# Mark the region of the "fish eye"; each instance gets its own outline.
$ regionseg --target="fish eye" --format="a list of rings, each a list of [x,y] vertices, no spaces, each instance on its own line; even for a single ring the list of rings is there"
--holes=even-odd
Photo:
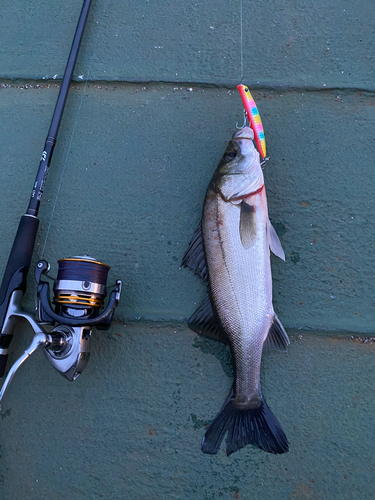
[[[237,155],[236,151],[232,151],[234,150],[227,152],[224,154],[224,160],[229,161],[233,160],[236,156]]]

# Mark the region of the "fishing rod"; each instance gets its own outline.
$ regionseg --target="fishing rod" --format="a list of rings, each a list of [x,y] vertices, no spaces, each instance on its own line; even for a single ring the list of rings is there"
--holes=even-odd
[[[85,367],[89,357],[89,340],[93,326],[99,329],[108,329],[121,294],[121,280],[117,280],[104,312],[99,312],[103,307],[107,291],[106,286],[107,277],[110,267],[89,256],[82,256],[59,260],[59,271],[53,287],[55,310],[51,305],[49,295],[49,283],[41,279],[48,273],[50,266],[46,260],[37,261],[35,275],[38,286],[37,291],[37,305],[35,317],[21,309],[21,303],[27,284],[27,277],[30,266],[39,224],[38,214],[44,188],[52,157],[75,65],[92,0],[84,0],[54,111],[42,154],[27,210],[21,217],[0,287],[0,378],[5,373],[8,356],[8,350],[13,336],[16,319],[20,317],[26,319],[34,330],[34,338],[30,346],[11,368],[0,392],[0,402],[14,374],[19,367],[37,348],[44,347],[46,356],[57,370],[69,380],[75,380]],[[55,326],[50,332],[45,330],[44,325]]]

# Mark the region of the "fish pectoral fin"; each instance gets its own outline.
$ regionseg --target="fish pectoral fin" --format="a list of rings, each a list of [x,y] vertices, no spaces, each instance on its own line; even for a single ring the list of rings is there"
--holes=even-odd
[[[188,326],[195,332],[226,344],[228,343],[228,339],[226,334],[221,328],[214,314],[209,296],[208,295],[195,312],[189,319]]]
[[[276,314],[274,316],[273,323],[272,323],[267,336],[263,344],[263,349],[270,350],[274,350],[285,351],[290,342],[289,338],[285,330]]]
[[[208,279],[208,273],[205,253],[204,249],[202,227],[202,223],[200,222],[189,244],[188,248],[183,257],[181,265],[189,267],[194,270],[196,274],[199,274],[199,276],[206,280]]]
[[[269,220],[268,219],[267,228],[267,234],[269,246],[272,252],[278,257],[285,261],[285,254],[278,236],[274,228]]]
[[[241,209],[240,218],[240,222],[239,227],[241,243],[245,249],[249,249],[255,243],[257,234],[255,214],[255,207],[246,203],[245,201],[242,201],[240,205],[240,211]]]

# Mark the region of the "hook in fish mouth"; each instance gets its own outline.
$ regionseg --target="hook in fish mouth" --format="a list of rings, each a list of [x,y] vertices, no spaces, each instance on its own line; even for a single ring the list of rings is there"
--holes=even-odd
[[[249,126],[245,126],[240,128],[240,129],[233,133],[232,137],[232,141],[238,141],[246,139],[252,141],[254,138],[254,133],[251,127]]]

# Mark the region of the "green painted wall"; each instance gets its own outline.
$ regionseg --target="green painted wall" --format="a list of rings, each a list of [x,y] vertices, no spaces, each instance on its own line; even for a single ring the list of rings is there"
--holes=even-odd
[[[305,3],[300,1],[129,1],[94,0],[44,195],[35,257],[50,260],[54,276],[58,258],[87,253],[111,265],[110,283],[121,277],[126,284],[111,332],[93,334],[92,358],[84,374],[72,385],[53,372],[40,352],[20,369],[5,399],[0,421],[0,500],[85,498],[134,499],[190,498],[329,499],[373,498],[371,483],[374,468],[372,427],[374,407],[371,385],[374,358],[372,345],[346,340],[350,335],[370,336],[375,324],[373,274],[375,255],[373,246],[375,113],[373,4],[364,0]],[[292,444],[287,456],[272,457],[250,447],[231,456],[203,457],[199,448],[205,425],[215,416],[231,384],[229,352],[224,348],[187,330],[186,320],[206,294],[204,285],[193,273],[179,267],[182,255],[198,223],[207,184],[243,111],[236,85],[242,81],[252,89],[263,120],[270,160],[264,170],[270,214],[286,253],[286,263],[273,258],[274,304],[279,317],[295,338],[287,354],[268,354],[263,363],[264,389]],[[0,214],[0,267],[4,268],[20,216],[26,208],[82,2],[3,0],[0,24]],[[21,326],[11,348],[13,362],[31,340],[30,331]],[[24,306],[33,307],[35,287],[31,278]]]

